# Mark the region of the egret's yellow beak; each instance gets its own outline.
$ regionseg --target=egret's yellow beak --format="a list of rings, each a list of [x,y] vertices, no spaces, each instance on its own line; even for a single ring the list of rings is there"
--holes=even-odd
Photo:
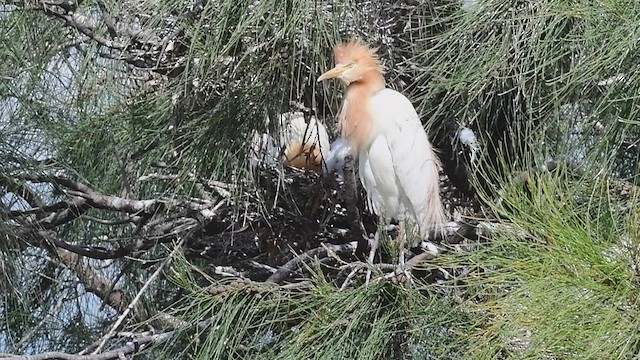
[[[320,76],[317,80],[319,82],[324,80],[333,78],[338,77],[342,74],[344,70],[344,66],[336,66],[336,67],[326,72]]]

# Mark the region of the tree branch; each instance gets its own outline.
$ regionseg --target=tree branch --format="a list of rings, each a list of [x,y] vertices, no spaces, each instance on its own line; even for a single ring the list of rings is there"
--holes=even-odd
[[[128,342],[123,346],[113,350],[98,354],[77,355],[60,352],[48,352],[35,355],[20,355],[0,354],[0,360],[47,360],[51,359],[70,360],[105,360],[120,359],[127,355],[138,353],[153,344],[157,344],[167,341],[176,334],[176,330],[159,334],[143,336]]]
[[[139,251],[148,250],[160,240],[157,237],[153,238],[139,239],[126,245],[113,250],[98,246],[77,245],[68,243],[57,236],[55,232],[43,230],[31,233],[35,240],[30,242],[32,245],[39,246],[43,244],[51,244],[57,247],[74,253],[78,255],[94,259],[102,260],[115,259],[127,256]],[[169,236],[161,240],[168,241],[176,236]]]
[[[143,286],[135,297],[118,319],[109,332],[103,337],[101,342],[99,346],[94,350],[93,354],[99,353],[104,347],[109,339],[113,337],[120,325],[131,311],[132,311],[143,294],[153,281],[157,278],[164,267],[171,262],[176,254],[182,247],[182,241],[176,245],[165,261],[160,265]]]
[[[60,248],[54,248],[50,250],[54,255],[56,259],[66,267],[73,271],[79,280],[84,286],[87,291],[97,296],[120,313],[124,312],[127,307],[127,300],[124,291],[115,288],[110,281],[101,275],[83,259],[76,253]]]
[[[76,13],[63,14],[52,11],[45,8],[44,10],[45,14],[64,20],[66,24],[74,28],[86,36],[92,39],[101,45],[112,49],[123,50],[126,48],[125,44],[104,38],[100,35],[96,34],[94,26],[91,25],[86,22],[86,18]]]
[[[265,281],[279,284],[290,276],[294,272],[306,264],[310,263],[313,259],[326,257],[329,253],[331,251],[336,254],[349,254],[354,252],[357,246],[357,241],[339,245],[329,244],[325,244],[322,246],[308,251],[302,254],[296,256],[282,266]]]

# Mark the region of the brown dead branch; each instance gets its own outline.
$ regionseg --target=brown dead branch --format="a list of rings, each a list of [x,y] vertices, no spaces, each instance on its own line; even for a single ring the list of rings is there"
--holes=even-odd
[[[110,306],[119,312],[125,311],[128,302],[124,291],[114,287],[112,283],[100,274],[91,266],[86,262],[88,261],[75,253],[61,248],[55,248],[51,250],[55,259],[66,267],[74,272],[87,291],[94,294],[104,301]]]

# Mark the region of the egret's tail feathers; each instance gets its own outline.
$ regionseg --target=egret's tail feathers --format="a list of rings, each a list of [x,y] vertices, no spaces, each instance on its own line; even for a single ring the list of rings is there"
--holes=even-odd
[[[420,220],[420,232],[423,239],[428,238],[430,233],[435,232],[436,237],[445,233],[445,226],[447,219],[442,203],[440,195],[439,176],[439,170],[440,164],[438,159],[434,152],[430,149],[430,158],[434,160],[428,162],[429,169],[427,179],[421,180],[426,182],[427,190],[427,196],[426,201],[419,214],[416,214]]]

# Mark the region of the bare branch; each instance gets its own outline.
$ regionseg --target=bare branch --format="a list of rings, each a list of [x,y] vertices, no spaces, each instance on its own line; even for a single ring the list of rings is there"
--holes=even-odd
[[[60,225],[64,224],[73,220],[77,218],[86,212],[91,206],[87,203],[85,199],[79,198],[75,198],[68,208],[58,212],[53,213],[46,217],[40,220],[36,223],[36,227],[41,226],[45,228],[50,229]]]
[[[322,246],[308,251],[302,254],[296,256],[281,267],[267,279],[267,282],[280,283],[285,280],[294,272],[299,269],[304,265],[312,261],[316,258],[322,258],[327,256],[330,250],[336,254],[350,254],[354,252],[357,246],[357,241],[347,243],[339,245],[329,244],[325,244]]]
[[[134,224],[136,221],[136,217],[133,217],[129,216],[123,219],[109,220],[102,219],[87,215],[82,215],[81,218],[90,221],[105,225],[119,225],[133,222]]]
[[[176,245],[172,252],[169,255],[166,260],[162,263],[160,265],[143,286],[135,297],[122,314],[118,319],[109,332],[103,337],[101,342],[99,346],[94,350],[93,354],[98,354],[104,347],[109,339],[115,335],[117,330],[121,324],[128,315],[134,308],[142,295],[150,285],[159,275],[163,268],[173,260],[173,258],[182,247],[182,241]]]
[[[126,48],[125,44],[115,41],[106,39],[102,36],[97,34],[93,25],[87,23],[86,18],[76,13],[64,14],[58,13],[54,11],[50,11],[45,9],[45,13],[63,20],[70,26],[74,28],[86,36],[92,39],[101,45],[113,49],[122,50]]]
[[[30,241],[31,245],[42,246],[42,244],[50,244],[76,254],[82,256],[94,259],[104,260],[121,258],[132,254],[139,251],[148,250],[160,240],[167,241],[174,237],[161,238],[155,237],[156,238],[141,239],[137,240],[113,250],[98,246],[77,245],[68,243],[58,237],[55,232],[43,230],[31,233],[32,237],[36,241]]]
[[[87,291],[94,294],[120,313],[124,312],[127,307],[127,300],[124,291],[114,287],[109,280],[105,278],[101,275],[82,258],[77,254],[61,248],[58,248],[53,251],[58,261],[74,272]]]
[[[27,209],[23,210],[14,210],[10,211],[8,215],[13,218],[33,214],[39,214],[66,209],[73,207],[79,207],[71,201],[61,201],[53,204],[47,205],[40,204],[40,206]]]
[[[138,338],[134,338],[123,346],[113,350],[98,354],[77,355],[60,352],[50,352],[33,355],[20,355],[0,354],[0,360],[47,360],[51,359],[72,360],[104,360],[119,359],[124,356],[137,353],[154,344],[165,342],[175,335],[176,330],[159,334],[143,336]]]

